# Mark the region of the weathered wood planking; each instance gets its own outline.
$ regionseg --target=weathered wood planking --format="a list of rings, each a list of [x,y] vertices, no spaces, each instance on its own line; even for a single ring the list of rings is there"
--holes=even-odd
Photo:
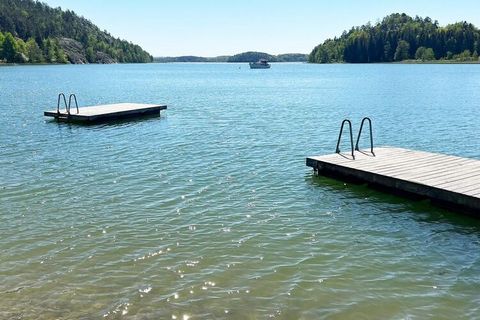
[[[306,161],[307,166],[311,167],[320,174],[335,177],[360,181],[384,187],[388,189],[427,198],[453,208],[480,216],[480,160],[464,158],[448,155],[390,147],[383,147],[374,149],[375,157],[367,151],[355,152],[356,160],[351,159],[351,155],[336,154],[308,157]]]
[[[69,115],[65,109],[61,109],[59,113],[56,110],[52,111],[45,111],[44,115],[63,121],[76,122],[95,122],[112,120],[130,117],[140,117],[142,116],[160,114],[161,109],[162,110],[168,109],[166,105],[147,104],[129,103],[121,103],[117,104],[99,105],[96,106],[82,107],[78,109],[78,114],[76,107],[72,107]]]

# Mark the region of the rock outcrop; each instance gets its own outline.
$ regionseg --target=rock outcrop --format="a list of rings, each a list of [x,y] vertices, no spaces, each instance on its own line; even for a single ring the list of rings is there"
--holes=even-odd
[[[70,38],[59,38],[59,44],[62,48],[67,56],[70,63],[75,64],[88,64],[89,62],[86,56],[86,51],[84,47],[80,42]],[[98,51],[95,55],[95,61],[90,62],[95,63],[108,64],[117,63],[117,61],[107,54],[103,52]]]
[[[59,44],[62,48],[66,54],[69,61],[73,64],[84,64],[88,63],[87,58],[86,60],[85,50],[82,44],[79,42],[75,40],[68,38],[60,38],[59,40]]]
[[[101,64],[112,64],[117,63],[117,61],[107,54],[103,52],[97,51],[96,54],[96,58],[95,56],[96,61],[94,62]]]

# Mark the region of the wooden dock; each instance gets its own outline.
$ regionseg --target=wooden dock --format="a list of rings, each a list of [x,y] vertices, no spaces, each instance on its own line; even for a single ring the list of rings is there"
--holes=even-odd
[[[70,113],[65,110],[44,111],[44,115],[61,121],[87,123],[101,122],[125,118],[148,116],[149,115],[159,115],[161,110],[167,109],[166,105],[147,104],[129,103],[121,103],[117,104],[113,104],[92,106],[78,108],[78,114],[77,112],[77,108],[70,108]]]
[[[366,151],[355,151],[355,160],[349,155],[336,154],[308,157],[306,161],[307,166],[312,167],[318,174],[338,178],[357,181],[374,185],[395,193],[407,194],[429,199],[436,203],[480,217],[480,160],[470,159],[447,155],[390,147],[381,147],[374,150],[375,156]]]

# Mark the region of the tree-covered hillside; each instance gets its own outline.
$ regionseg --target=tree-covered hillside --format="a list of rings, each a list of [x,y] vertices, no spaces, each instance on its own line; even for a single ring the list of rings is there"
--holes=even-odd
[[[260,59],[264,59],[271,62],[306,62],[308,57],[306,54],[292,53],[283,54],[277,55],[272,55],[267,53],[261,52],[250,51],[234,55],[228,58],[227,62],[256,62],[260,60]]]
[[[480,30],[470,23],[461,22],[441,27],[437,21],[433,21],[429,18],[411,17],[405,14],[396,14],[388,15],[380,22],[374,25],[369,23],[360,27],[355,27],[348,31],[344,31],[339,38],[329,39],[314,48],[309,57],[309,62],[318,63],[344,62],[355,63],[388,62],[412,59],[423,60],[435,60],[478,61],[478,55],[480,51]]]
[[[265,59],[271,62],[306,62],[308,58],[308,54],[292,53],[276,55],[271,55],[267,53],[250,51],[249,52],[245,52],[231,56],[204,57],[194,56],[165,57],[155,57],[152,61],[161,63],[180,62],[235,62],[233,63],[255,62],[261,59]]]
[[[59,8],[52,8],[40,2],[32,0],[0,0],[0,59],[7,62],[54,63],[98,63],[125,62],[150,62],[153,58],[139,46],[126,41],[115,38],[105,31],[101,30],[87,19],[78,16],[72,11],[63,11]]]
[[[276,61],[279,62],[307,62],[308,59],[308,55],[306,54],[294,53],[289,53],[285,54],[280,54],[276,56]]]
[[[155,57],[153,58],[153,62],[162,63],[169,63],[176,62],[174,63],[183,62],[189,62],[187,63],[195,62],[199,62],[203,63],[208,62],[227,62],[228,57],[230,56],[207,57],[193,56],[180,56],[176,57]]]
[[[250,52],[246,52],[234,55],[228,58],[227,62],[256,62],[260,60],[260,59],[264,59],[272,62],[275,61],[275,56],[266,53],[249,51]]]

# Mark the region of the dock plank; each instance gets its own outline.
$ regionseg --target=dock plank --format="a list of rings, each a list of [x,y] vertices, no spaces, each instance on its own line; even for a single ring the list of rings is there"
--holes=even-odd
[[[431,162],[442,158],[440,155],[431,155],[420,154],[415,156],[410,153],[406,154],[406,153],[400,155],[391,153],[385,154],[384,153],[378,154],[377,150],[376,156],[371,159],[366,158],[358,159],[364,161],[351,160],[348,162],[343,162],[351,167],[355,167],[359,166],[363,168],[367,168],[370,170],[376,169],[391,168],[412,168],[411,164],[413,161],[418,163],[425,162]]]
[[[465,183],[473,180],[471,178],[475,178],[474,182],[475,186],[477,184],[480,177],[480,173],[478,172],[468,173],[462,172],[464,173],[459,173],[455,175],[453,174],[446,174],[436,177],[431,177],[428,179],[423,179],[421,180],[436,186],[445,186],[454,184]]]
[[[451,160],[447,162],[443,161],[429,162],[420,163],[416,162],[410,162],[411,167],[407,167],[397,168],[388,172],[390,174],[394,176],[400,176],[405,178],[414,179],[428,179],[427,175],[434,175],[437,177],[449,173],[449,170],[455,170],[460,166],[467,165],[466,161],[456,160]]]
[[[319,174],[348,179],[352,178],[367,183],[383,186],[393,191],[398,191],[423,197],[454,207],[466,212],[475,214],[480,216],[480,160],[414,150],[392,147],[382,147],[374,149],[375,157],[365,150],[355,152],[355,160],[338,154],[308,157],[306,161],[307,166],[314,168]]]
[[[380,170],[384,171],[388,170],[392,174],[396,173],[401,174],[407,172],[413,173],[416,172],[424,172],[423,167],[436,167],[445,165],[445,161],[439,157],[435,158],[431,157],[430,158],[410,159],[407,161],[399,164],[395,164],[395,159],[393,163],[385,165],[370,166],[362,167],[370,170]],[[451,160],[450,164],[454,163],[463,162],[465,161],[454,159],[456,160]]]
[[[413,173],[410,175],[407,174],[407,177],[414,179],[421,179],[427,181],[432,180],[436,180],[440,177],[447,179],[460,178],[464,176],[468,176],[474,174],[478,174],[480,171],[476,168],[471,168],[471,170],[466,170],[471,164],[463,164],[460,167],[457,162],[451,166],[450,165],[444,166],[435,166],[431,167],[432,170],[428,172]]]

